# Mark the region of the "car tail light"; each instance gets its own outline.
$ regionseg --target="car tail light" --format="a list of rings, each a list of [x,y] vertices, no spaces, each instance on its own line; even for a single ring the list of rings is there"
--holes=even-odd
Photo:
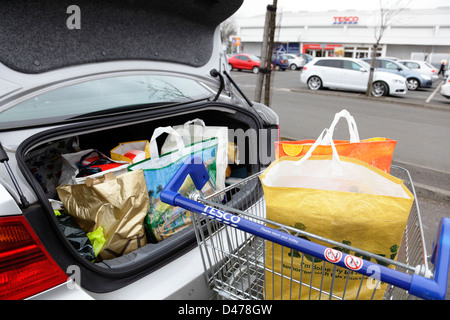
[[[303,71],[307,69],[307,67],[305,65],[302,70],[303,70]]]
[[[438,71],[436,69],[432,69],[433,74],[434,73]]]
[[[8,299],[13,300],[23,299],[31,296],[67,281],[68,277],[50,256],[45,249],[23,216],[16,216],[12,217],[0,217],[0,300]]]

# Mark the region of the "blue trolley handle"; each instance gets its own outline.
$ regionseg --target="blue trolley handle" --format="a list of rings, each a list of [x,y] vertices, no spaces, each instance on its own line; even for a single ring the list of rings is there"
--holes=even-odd
[[[181,196],[178,191],[187,176],[190,175],[197,189],[200,190],[209,179],[209,175],[201,159],[191,156],[184,163],[164,189],[160,196],[162,201],[173,206],[178,206],[196,213],[221,222],[243,231],[250,233],[265,239],[329,262],[345,268],[390,284],[408,291],[419,298],[428,299],[446,299],[447,281],[450,259],[450,218],[444,218],[440,222],[439,231],[435,242],[431,261],[434,265],[434,279],[429,279],[415,274],[411,275],[344,253],[260,224]]]

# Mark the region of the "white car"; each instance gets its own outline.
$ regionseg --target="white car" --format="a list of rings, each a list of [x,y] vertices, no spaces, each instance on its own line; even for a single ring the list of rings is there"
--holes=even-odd
[[[305,64],[305,59],[301,57],[297,56],[293,54],[285,54],[285,57],[287,57],[289,65],[289,69],[292,70],[298,70],[302,68]]]
[[[182,125],[189,121],[200,119],[208,126],[228,127],[228,139],[235,141],[230,132],[238,134],[244,143],[239,153],[239,164],[230,169],[242,176],[258,172],[275,158],[258,154],[260,147],[270,148],[278,138],[278,116],[269,107],[235,94],[220,37],[220,24],[236,12],[243,0],[190,1],[81,1],[79,5],[62,6],[50,1],[39,1],[38,10],[30,8],[28,1],[1,1],[0,6],[0,150],[0,299],[57,299],[61,300],[96,299],[209,299],[214,295],[206,280],[194,229],[190,226],[160,242],[143,244],[132,252],[121,255],[129,244],[113,253],[120,257],[100,261],[87,258],[80,249],[87,248],[86,236],[73,226],[69,236],[55,213],[53,205],[58,203],[56,188],[65,169],[61,155],[94,148],[107,156],[120,143],[150,140],[156,128]],[[129,205],[135,202],[131,196]],[[133,240],[144,240],[145,236]]]
[[[425,61],[413,60],[399,60],[396,62],[398,62],[404,65],[413,70],[418,72],[423,75],[429,76],[434,81],[438,78],[438,74],[439,70],[435,67],[429,63]]]
[[[447,77],[444,84],[441,86],[441,90],[440,91],[441,95],[445,97],[446,98],[450,99],[450,77]]]
[[[346,58],[328,57],[326,58],[317,58],[305,65],[301,74],[301,82],[306,84],[310,90],[318,90],[322,88],[327,88],[354,91],[366,92],[369,76],[370,65],[360,59]],[[375,71],[373,77],[372,95],[377,97],[391,95],[403,95],[407,93],[406,79],[401,76],[385,72]]]

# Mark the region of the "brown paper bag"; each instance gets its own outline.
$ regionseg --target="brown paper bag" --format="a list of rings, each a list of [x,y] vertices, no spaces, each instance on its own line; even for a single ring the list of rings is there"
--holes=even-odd
[[[146,182],[142,170],[138,170],[125,173],[116,177],[112,174],[106,174],[99,178],[88,178],[84,184],[58,186],[57,191],[61,201],[69,213],[86,233],[93,232],[102,226],[105,239],[105,244],[97,256],[97,260],[111,259],[128,253],[142,246],[147,243],[143,223],[145,217],[149,209],[149,199],[146,186]]]

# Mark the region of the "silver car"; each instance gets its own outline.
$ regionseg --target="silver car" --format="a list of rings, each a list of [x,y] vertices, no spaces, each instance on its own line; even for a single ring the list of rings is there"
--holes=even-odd
[[[61,155],[77,148],[85,149],[94,148],[106,154],[119,143],[151,138],[155,128],[182,124],[192,119],[200,118],[209,126],[227,126],[229,133],[242,132],[246,141],[240,151],[240,162],[230,169],[242,176],[259,171],[275,158],[268,151],[278,137],[278,117],[272,110],[245,97],[228,74],[227,59],[222,49],[219,25],[241,7],[243,0],[193,1],[85,1],[66,6],[45,0],[32,6],[28,1],[1,1],[0,20],[0,158],[0,252],[0,299],[208,299],[212,294],[205,280],[202,263],[192,227],[158,243],[149,243],[128,254],[95,263],[83,258],[73,242],[69,241],[58,222],[52,204],[57,198],[55,191],[62,168]]]
[[[412,70],[416,71],[423,75],[430,77],[433,81],[437,80],[439,78],[438,75],[439,69],[438,69],[429,63],[425,61],[413,60],[400,60],[396,61],[406,66]]]

